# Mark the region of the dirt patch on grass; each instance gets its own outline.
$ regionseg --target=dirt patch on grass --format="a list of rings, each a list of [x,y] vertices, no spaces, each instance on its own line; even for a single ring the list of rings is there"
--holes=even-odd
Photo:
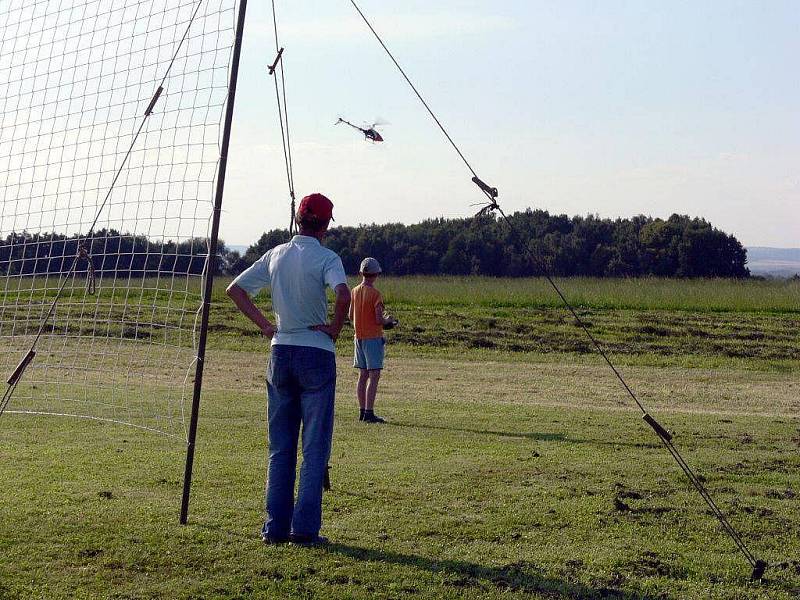
[[[645,551],[638,557],[620,565],[621,568],[630,572],[638,577],[667,577],[673,579],[684,579],[688,576],[686,568],[680,565],[677,557],[664,557],[652,551]]]
[[[789,500],[793,499],[797,497],[797,493],[788,488],[784,490],[768,490],[765,494],[766,498],[785,500]]]
[[[78,552],[78,556],[81,558],[94,558],[100,556],[103,552],[103,550],[99,548],[86,548]]]

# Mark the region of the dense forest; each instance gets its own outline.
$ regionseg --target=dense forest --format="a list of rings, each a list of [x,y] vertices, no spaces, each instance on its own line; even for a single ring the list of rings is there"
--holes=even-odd
[[[113,273],[137,277],[155,275],[161,273],[202,274],[208,249],[204,238],[194,238],[179,242],[154,240],[142,235],[121,233],[113,229],[101,229],[88,237],[76,234],[71,236],[55,233],[12,233],[0,240],[0,274],[27,275],[68,272],[77,255],[83,254],[76,266],[76,271],[87,271],[89,259],[100,277]],[[219,248],[223,255],[227,254],[224,244]],[[86,253],[80,253],[81,247]]]
[[[746,252],[739,241],[704,220],[676,214],[665,220],[642,216],[612,220],[589,216],[550,215],[547,211],[530,210],[509,216],[514,228],[490,215],[474,218],[429,220],[413,225],[394,224],[332,228],[324,243],[341,256],[347,273],[356,273],[361,259],[369,255],[379,259],[386,273],[396,275],[427,274],[474,275],[523,277],[549,273],[561,276],[630,277],[643,276],[678,277],[747,277]],[[78,261],[77,271],[87,270],[89,259],[100,277],[111,272],[142,276],[166,273],[202,273],[208,248],[203,238],[178,242],[157,240],[106,229],[97,231],[89,239],[77,235],[13,233],[0,240],[0,274],[24,275],[67,272],[83,244],[87,254]],[[270,248],[288,240],[287,230],[268,231],[242,256],[220,244],[218,272],[237,275]],[[531,254],[520,251],[520,244],[527,244]]]
[[[557,276],[632,277],[643,276],[676,277],[748,277],[746,251],[736,238],[715,228],[706,220],[675,214],[666,220],[643,216],[614,220],[588,216],[551,215],[545,210],[528,210],[510,216],[514,229],[502,220],[489,216],[460,219],[435,219],[412,225],[394,224],[333,228],[325,239],[325,245],[340,254],[347,273],[356,273],[362,257],[373,256],[380,261],[386,273],[395,275],[426,274],[476,275],[517,277],[540,275],[546,270]],[[289,238],[287,230],[274,230],[266,233],[241,257],[235,252],[227,254],[228,268],[234,275],[247,267],[267,250]],[[527,244],[532,257],[520,250],[520,244]]]

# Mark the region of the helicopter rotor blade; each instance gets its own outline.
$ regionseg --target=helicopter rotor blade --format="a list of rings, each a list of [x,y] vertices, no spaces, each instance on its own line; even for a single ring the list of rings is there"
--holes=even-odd
[[[337,125],[340,123],[343,123],[351,127],[360,131],[364,131],[363,130],[350,122],[340,117],[336,123],[334,124]]]

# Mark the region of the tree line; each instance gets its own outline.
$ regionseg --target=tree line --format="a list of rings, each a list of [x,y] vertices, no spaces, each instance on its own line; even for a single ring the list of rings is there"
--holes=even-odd
[[[81,234],[68,235],[50,232],[41,233],[13,232],[0,241],[0,274],[25,276],[68,272],[77,256],[79,257],[75,271],[87,271],[90,260],[98,276],[119,275],[137,277],[144,277],[167,273],[199,275],[203,273],[208,251],[207,241],[203,238],[193,238],[178,242],[153,239],[146,236],[122,233],[114,229],[101,229],[88,236]],[[223,243],[220,248],[223,255],[228,253]]]
[[[745,249],[735,237],[716,229],[707,220],[674,214],[666,220],[643,216],[613,220],[590,216],[550,215],[547,211],[529,210],[509,216],[511,225],[491,215],[459,219],[430,219],[414,225],[392,224],[332,228],[323,242],[341,257],[347,273],[356,274],[361,260],[368,255],[379,259],[386,273],[396,275],[434,274],[521,277],[548,273],[559,276],[630,277],[647,276],[672,277],[749,277]],[[85,272],[90,261],[98,275],[150,276],[162,273],[202,275],[207,255],[207,240],[198,237],[178,242],[122,233],[113,229],[101,229],[89,236],[52,233],[12,233],[0,240],[0,274],[25,275],[68,272],[82,247],[85,251],[75,269]],[[219,243],[218,273],[238,275],[269,249],[289,239],[288,231],[277,229],[266,233],[242,255]]]
[[[323,242],[341,257],[346,271],[351,274],[358,272],[360,261],[367,256],[377,257],[386,273],[397,275],[432,274],[520,277],[541,275],[546,272],[559,276],[627,277],[655,276],[688,278],[697,277],[749,277],[746,250],[735,237],[717,229],[704,219],[674,214],[665,220],[641,215],[630,218],[604,219],[592,215],[582,216],[551,215],[547,211],[531,209],[508,216],[512,225],[491,215],[459,219],[431,219],[414,225],[392,224],[332,228]],[[226,268],[232,275],[241,272],[272,247],[288,240],[288,230],[273,230],[266,233],[241,256],[235,252],[227,252]]]

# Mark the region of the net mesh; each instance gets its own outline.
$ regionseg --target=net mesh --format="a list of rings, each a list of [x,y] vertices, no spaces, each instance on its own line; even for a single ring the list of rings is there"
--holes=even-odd
[[[235,0],[6,0],[0,4],[0,376],[5,380],[35,341],[37,354],[16,388],[6,411],[71,415],[130,424],[185,439],[188,416],[183,414],[196,354],[195,342],[208,244],[235,25]],[[144,115],[163,79],[163,91],[148,118]],[[63,289],[50,317],[46,318],[62,285]]]

